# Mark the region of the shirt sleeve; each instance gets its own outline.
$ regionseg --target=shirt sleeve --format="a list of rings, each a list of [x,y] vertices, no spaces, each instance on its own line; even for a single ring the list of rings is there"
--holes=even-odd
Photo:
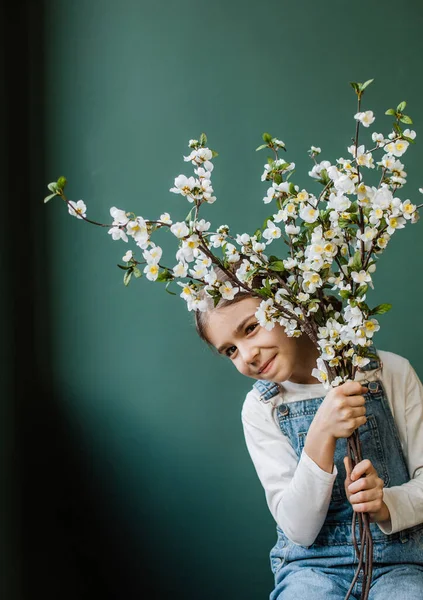
[[[325,520],[330,502],[333,485],[338,471],[335,466],[332,474],[324,471],[303,451],[299,460],[289,440],[281,431],[271,417],[271,413],[266,413],[251,391],[247,396],[241,415],[247,448],[264,490],[268,507],[276,522],[293,543],[304,546],[310,546],[315,540]]]
[[[421,382],[412,366],[408,362],[408,368],[404,398],[404,405],[406,429],[406,443],[405,452],[411,480],[399,486],[384,488],[383,493],[383,498],[390,512],[390,521],[378,523],[379,528],[386,534],[395,533],[423,522],[423,387]]]

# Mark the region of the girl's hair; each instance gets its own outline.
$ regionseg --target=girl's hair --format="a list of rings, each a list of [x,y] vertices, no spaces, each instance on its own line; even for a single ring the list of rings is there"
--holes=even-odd
[[[196,330],[200,338],[208,344],[211,349],[216,350],[207,337],[206,333],[206,329],[208,321],[208,317],[209,313],[229,305],[238,303],[244,299],[251,296],[248,292],[241,289],[234,297],[233,300],[229,300],[221,298],[216,306],[214,306],[214,299],[203,289],[201,289],[200,294],[201,299],[206,300],[207,304],[207,310],[203,311],[195,310],[195,324]],[[218,281],[224,282],[228,280],[228,277],[222,269],[218,267],[214,267]],[[261,275],[256,275],[252,280],[252,288],[260,288],[262,285],[263,274]],[[238,267],[238,263],[235,264],[234,273]],[[241,264],[242,260],[238,262]]]

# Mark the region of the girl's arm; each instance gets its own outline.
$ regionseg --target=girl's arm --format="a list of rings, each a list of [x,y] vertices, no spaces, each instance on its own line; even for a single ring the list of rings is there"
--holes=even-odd
[[[262,405],[254,391],[250,391],[245,400],[242,412],[242,419],[247,447],[265,491],[269,508],[275,520],[289,538],[298,545],[309,546],[314,542],[325,520],[337,471],[333,461],[336,439],[340,437],[348,437],[355,429],[366,421],[363,394],[368,390],[357,382],[347,382],[328,393],[316,413],[307,434],[304,449],[299,460],[288,439],[282,433],[273,418],[269,405]]]
[[[288,439],[282,433],[272,418],[267,406],[263,406],[257,398],[254,391],[247,393],[242,412],[242,421],[246,444],[258,476],[264,489],[269,510],[276,522],[288,537],[296,544],[308,546],[314,542],[325,520],[337,471],[335,465],[332,474],[320,468],[304,451],[299,460]]]
[[[408,361],[404,359],[400,369],[393,373],[392,381],[386,384],[391,387],[391,393],[394,399],[392,405],[393,413],[402,434],[403,448],[410,475],[410,480],[402,485],[383,489],[383,499],[389,510],[390,516],[390,522],[377,524],[385,534],[395,533],[413,526],[423,523],[423,386],[416,373]]]

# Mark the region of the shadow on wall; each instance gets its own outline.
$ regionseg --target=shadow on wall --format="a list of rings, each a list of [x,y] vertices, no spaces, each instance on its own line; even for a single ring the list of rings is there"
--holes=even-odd
[[[140,543],[135,547],[129,533],[119,527],[120,520],[114,517],[89,471],[88,463],[75,435],[71,432],[65,416],[60,411],[60,403],[45,390],[41,391],[36,402],[29,398],[22,425],[22,432],[25,443],[22,468],[24,583],[25,599],[39,597],[40,593],[47,600],[53,599],[70,600],[98,597],[105,599],[138,599],[143,595],[153,600],[160,598],[158,581],[154,582],[148,560],[148,539],[144,551],[140,551]]]
[[[7,118],[3,145],[7,149],[6,160],[5,197],[12,198],[20,215],[24,215],[18,235],[9,224],[2,239],[8,258],[5,265],[8,277],[8,309],[5,313],[8,327],[4,331],[4,344],[10,364],[10,369],[3,363],[4,374],[11,382],[11,393],[4,396],[9,400],[5,430],[13,439],[10,443],[10,464],[2,474],[9,482],[4,488],[8,501],[8,531],[3,541],[1,595],[10,600],[30,600],[41,597],[45,600],[126,599],[145,597],[154,600],[159,597],[148,566],[148,546],[139,541],[137,548],[108,509],[87,468],[83,450],[64,413],[63,398],[57,398],[43,381],[48,381],[51,351],[49,344],[49,282],[46,277],[48,258],[46,248],[45,213],[39,197],[45,190],[44,156],[45,130],[44,63],[43,49],[44,29],[44,1],[27,0],[19,3],[7,3],[0,13],[5,32],[0,42],[6,58],[4,84]],[[15,53],[18,39],[20,52]],[[24,265],[24,273],[16,265]]]

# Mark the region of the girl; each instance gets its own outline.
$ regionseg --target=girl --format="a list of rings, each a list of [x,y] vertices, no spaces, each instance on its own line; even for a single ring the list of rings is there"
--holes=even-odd
[[[259,325],[254,315],[261,301],[240,291],[231,301],[221,299],[217,307],[204,295],[210,307],[206,312],[195,311],[196,327],[201,338],[233,363],[239,372],[256,380],[243,405],[242,420],[247,447],[264,490],[269,508],[276,522],[277,540],[269,555],[276,584],[269,600],[314,599],[345,599],[357,568],[357,560],[352,541],[352,511],[369,513],[373,543],[373,574],[369,600],[387,600],[400,588],[400,600],[423,600],[423,386],[407,359],[387,351],[377,351],[378,360],[373,360],[357,376],[357,381],[349,381],[328,391],[311,375],[319,352],[307,336],[288,337],[280,324],[269,331]],[[346,439],[358,427],[364,459],[352,471],[346,456]],[[361,575],[351,591],[351,600],[359,600],[362,591]],[[228,278],[216,268],[220,281]]]

